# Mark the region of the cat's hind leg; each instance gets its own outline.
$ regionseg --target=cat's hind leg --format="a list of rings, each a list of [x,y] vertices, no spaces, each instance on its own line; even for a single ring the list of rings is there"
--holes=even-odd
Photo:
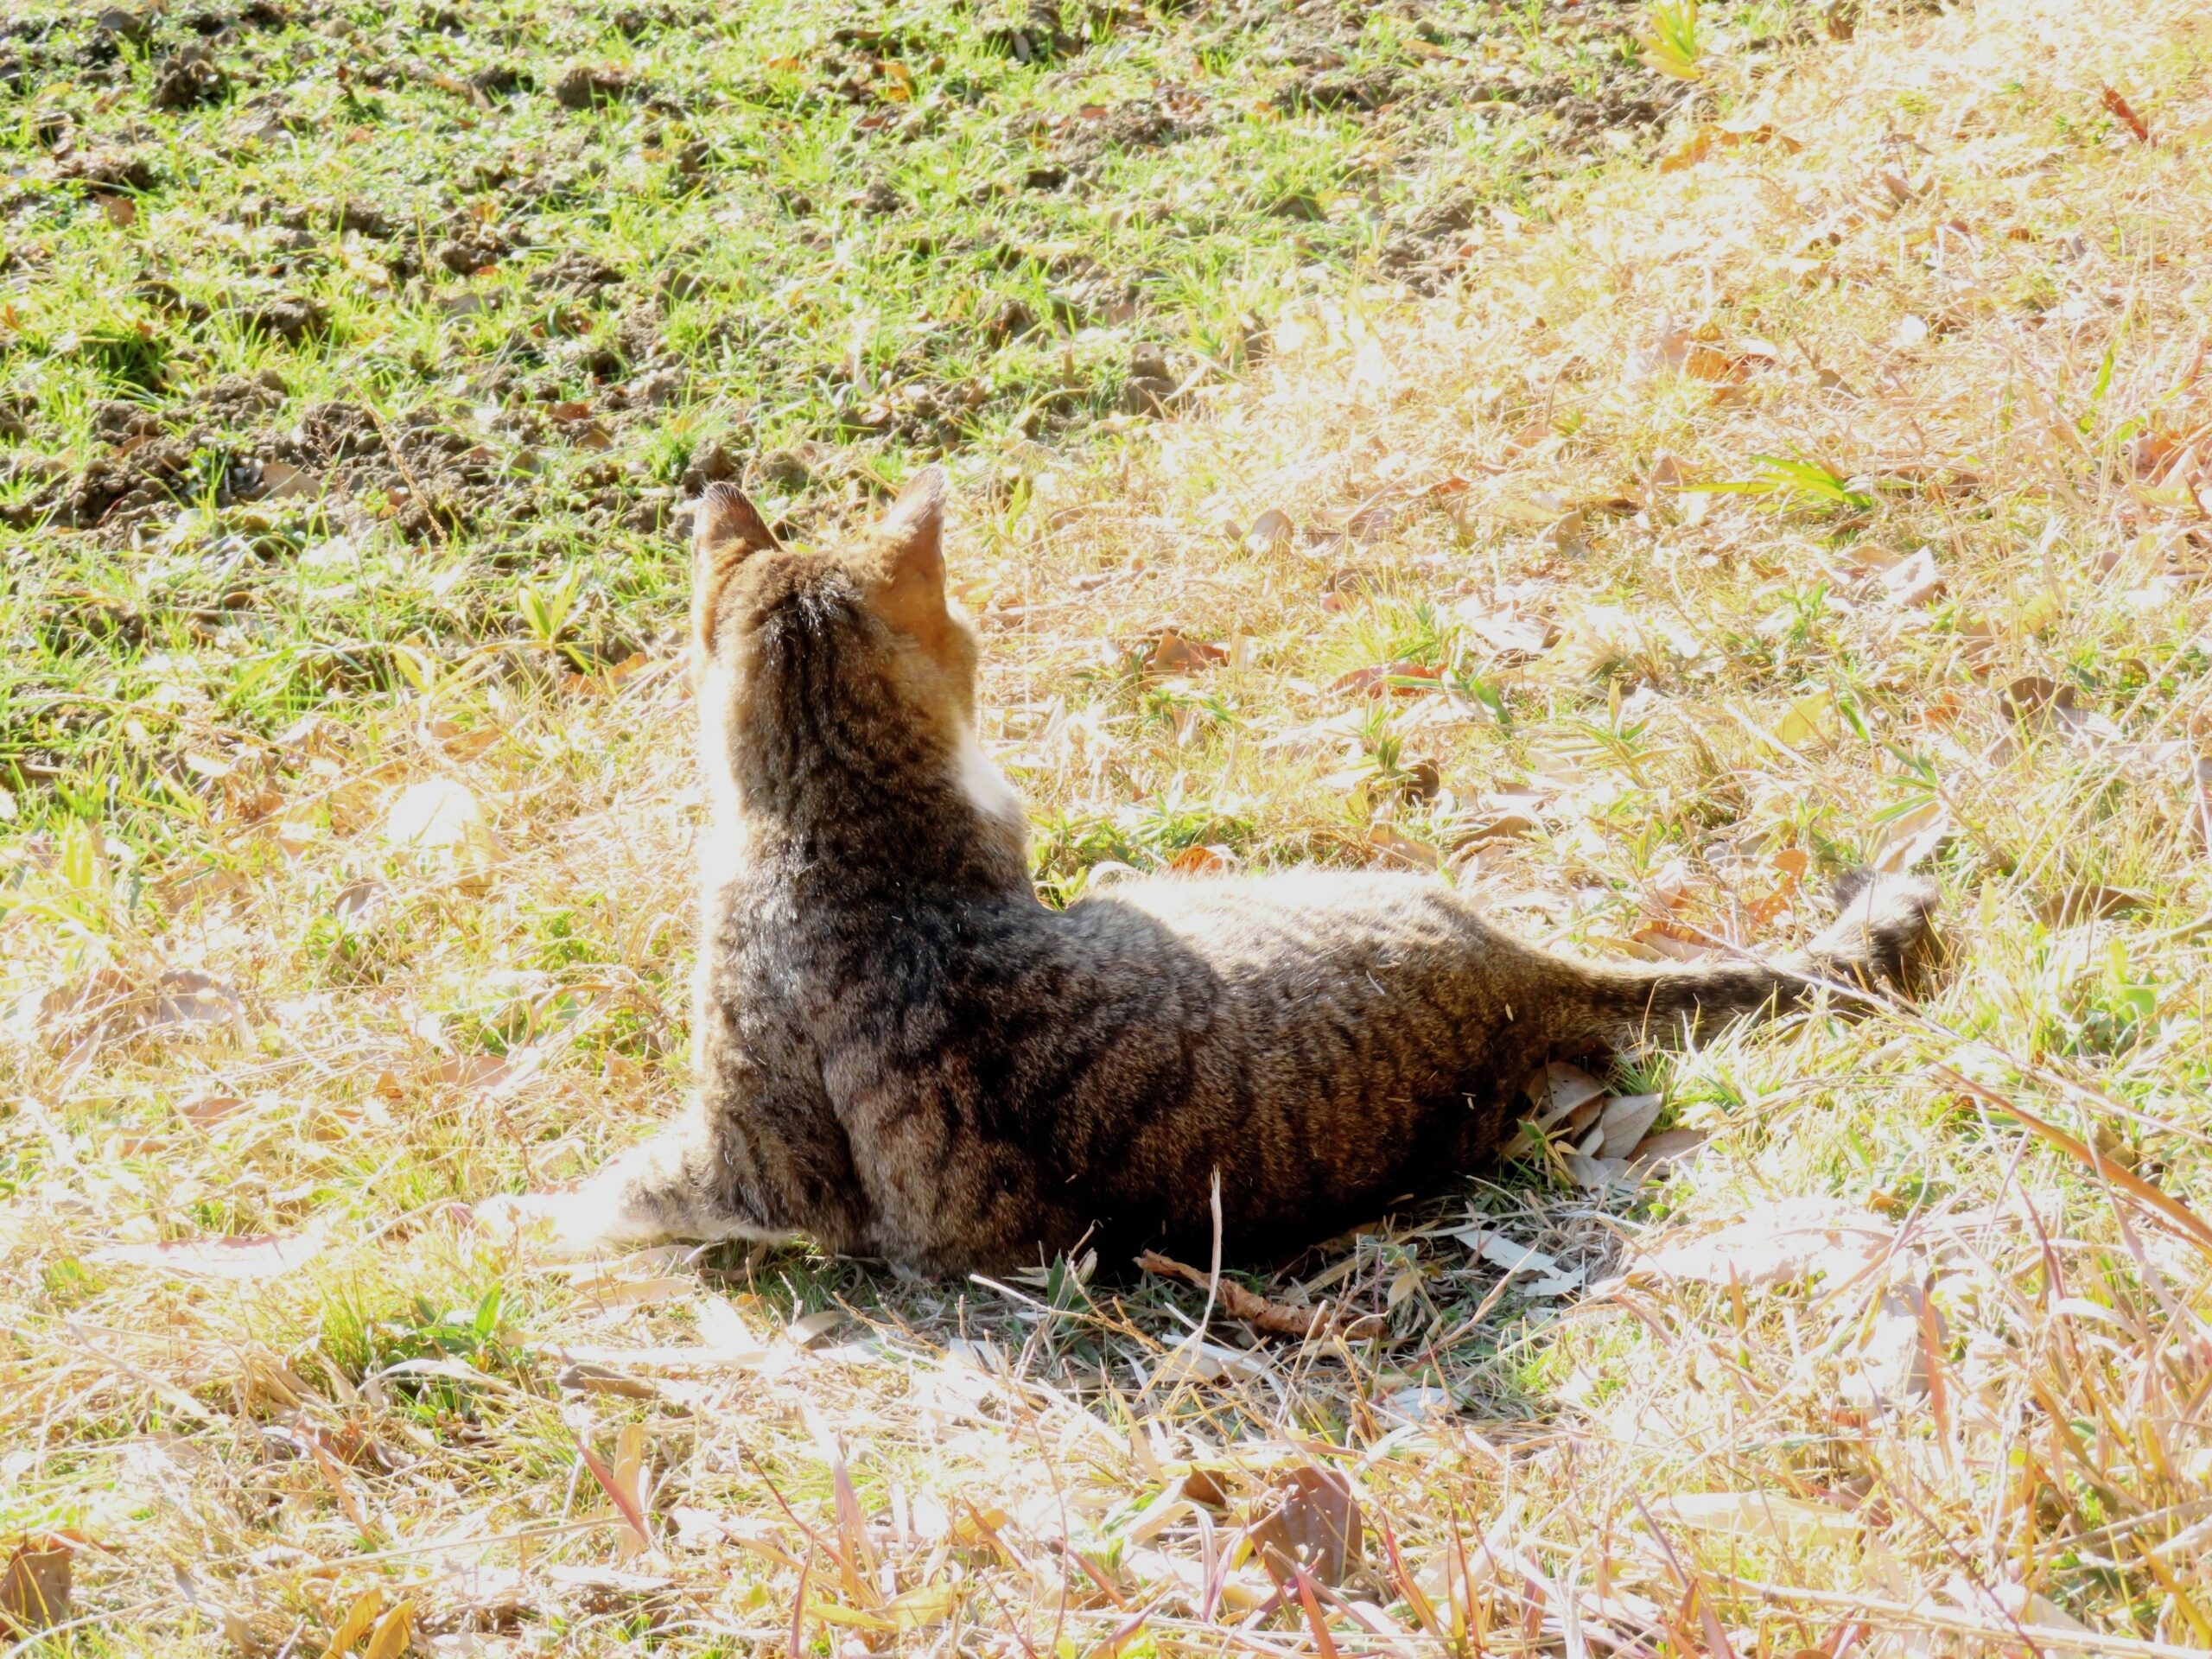
[[[678,1124],[619,1155],[584,1182],[565,1191],[499,1196],[475,1207],[476,1225],[497,1236],[567,1256],[670,1241],[711,1243],[728,1240],[780,1241],[793,1236],[791,1228],[769,1226],[736,1198],[719,1164],[715,1141],[696,1113]]]

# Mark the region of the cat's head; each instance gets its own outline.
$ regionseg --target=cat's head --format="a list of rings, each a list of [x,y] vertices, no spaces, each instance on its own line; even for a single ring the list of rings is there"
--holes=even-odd
[[[710,485],[698,505],[693,544],[692,629],[704,758],[711,784],[728,778],[746,808],[834,765],[867,772],[881,787],[924,789],[935,779],[992,820],[1020,825],[1020,805],[976,742],[977,645],[970,626],[947,594],[943,548],[946,477],[934,466],[914,476],[878,523],[823,551],[784,547],[743,493],[730,484]]]

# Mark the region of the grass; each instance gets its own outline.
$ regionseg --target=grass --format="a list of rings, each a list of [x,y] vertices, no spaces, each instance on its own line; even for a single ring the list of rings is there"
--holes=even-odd
[[[4,975],[17,1012],[0,1060],[0,1538],[76,1530],[74,1627],[33,1652],[2007,1652],[2186,1653],[2212,1643],[2206,1063],[2212,880],[2204,269],[2212,38],[2183,4],[1987,0],[1971,14],[1704,8],[1067,14],[1046,54],[1011,44],[1032,20],[950,12],[471,13],[466,32],[330,10],[215,38],[228,99],[181,112],[146,107],[183,13],[142,47],[14,20],[3,369],[25,428],[7,465]],[[1577,1163],[1572,1135],[1243,1284],[1374,1318],[1351,1335],[1263,1344],[1196,1292],[1109,1263],[1046,1263],[1008,1281],[914,1285],[798,1249],[651,1254],[561,1274],[486,1245],[459,1206],[581,1172],[673,1109],[683,1087],[690,835],[675,504],[713,444],[804,536],[829,537],[919,455],[946,453],[962,486],[953,576],[984,632],[988,744],[1030,800],[1040,887],[1071,899],[1101,862],[1429,864],[1529,935],[1639,957],[1785,943],[1818,923],[1824,877],[1857,863],[1920,863],[1942,881],[1949,960],[1925,1000],[1624,1061],[1605,1081],[1706,1141],[1661,1179]],[[51,515],[103,492],[95,463],[176,448],[155,497],[71,529]],[[141,154],[156,173],[127,225],[62,174],[74,154]],[[1168,96],[1202,100],[1182,137],[1080,151],[1084,124]],[[1662,131],[1584,143],[1571,97],[1656,99]],[[1357,1560],[1268,1556],[1269,1517],[1323,1535],[1357,1501]],[[651,92],[567,111],[548,92],[575,64],[626,70]],[[1139,345],[1190,384],[1166,418],[1122,411]],[[1654,79],[1636,41],[1693,17],[1697,80]],[[486,276],[448,272],[435,251],[478,225],[505,238]],[[1408,257],[1392,245],[1459,191],[1477,210]],[[1045,332],[987,349],[977,321],[1018,300]],[[1476,1226],[1557,1266],[1504,1279]],[[286,296],[315,301],[327,326],[272,338]],[[1373,111],[1313,86],[1395,76]],[[1475,109],[1522,71],[1542,110]],[[503,63],[542,90],[454,92]],[[393,232],[337,231],[359,200]]]

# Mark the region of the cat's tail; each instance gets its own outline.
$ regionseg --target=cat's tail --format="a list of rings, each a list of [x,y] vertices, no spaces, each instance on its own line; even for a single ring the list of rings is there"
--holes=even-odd
[[[1605,968],[1582,983],[1582,998],[1561,998],[1556,1040],[1562,1048],[1586,1046],[1618,1048],[1709,1036],[1737,1019],[1764,1016],[1807,1003],[1822,984],[1872,990],[1904,988],[1926,944],[1938,895],[1934,883],[1923,879],[1856,871],[1838,887],[1840,915],[1804,950],[1774,963],[1724,962],[1675,969]]]

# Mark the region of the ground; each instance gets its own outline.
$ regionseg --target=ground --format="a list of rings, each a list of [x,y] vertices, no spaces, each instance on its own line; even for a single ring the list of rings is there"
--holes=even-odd
[[[2212,1643],[2212,28],[2182,0],[1982,0],[1980,5],[1202,4],[985,10],[832,4],[70,8],[28,0],[0,25],[0,1637],[36,1654],[753,1653],[2198,1652]],[[952,581],[982,631],[988,746],[1028,800],[1040,892],[1071,902],[1102,867],[1389,866],[1433,871],[1532,938],[1637,957],[1785,949],[1822,925],[1833,879],[1865,864],[1937,879],[1945,951],[1915,991],[1529,1082],[1530,1130],[1504,1164],[1291,1261],[1161,1273],[1085,1259],[997,1281],[915,1282],[795,1248],[654,1252],[562,1269],[472,1227],[472,1203],[580,1174],[673,1110],[684,1088],[695,784],[681,636],[684,501],[708,479],[740,477],[794,537],[824,542],[931,458],[957,486]]]

